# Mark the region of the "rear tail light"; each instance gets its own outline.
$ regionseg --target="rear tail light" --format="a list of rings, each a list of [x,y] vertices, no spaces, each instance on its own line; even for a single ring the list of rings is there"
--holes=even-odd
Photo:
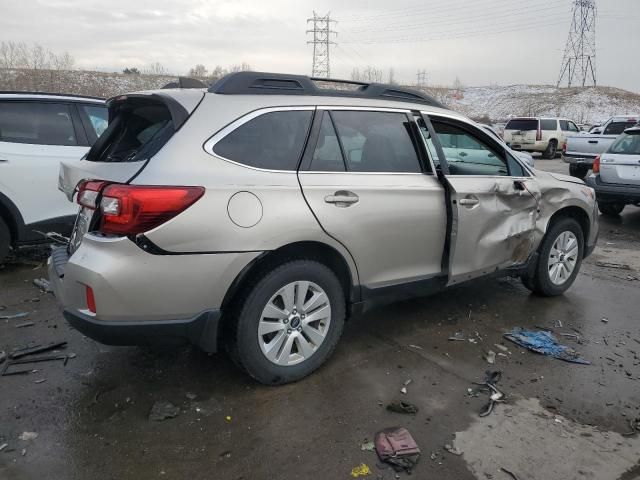
[[[562,146],[562,153],[565,154],[566,154],[567,148],[567,142],[564,142]]]
[[[96,307],[94,293],[91,287],[87,286],[85,286],[86,292],[86,300],[87,308],[91,313],[95,314],[96,312]]]
[[[101,214],[100,218],[99,231],[103,233],[119,235],[136,235],[152,229],[164,223],[185,210],[198,200],[204,193],[204,187],[184,186],[149,186],[118,184],[111,184],[101,181],[88,181],[80,184],[77,202],[84,207],[91,209],[100,209]]]
[[[542,132],[540,123],[539,123],[536,135],[536,141],[541,141],[542,139]]]
[[[594,174],[598,174],[600,171],[600,155],[599,155],[595,157],[593,165],[592,170]]]

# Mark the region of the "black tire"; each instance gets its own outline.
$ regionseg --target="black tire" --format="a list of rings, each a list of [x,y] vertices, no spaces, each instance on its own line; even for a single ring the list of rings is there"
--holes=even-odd
[[[11,243],[11,234],[8,226],[4,220],[0,216],[0,263],[1,265],[9,252],[10,247]]]
[[[573,283],[579,272],[584,252],[584,235],[582,229],[576,219],[565,217],[554,222],[548,230],[539,248],[539,253],[538,262],[534,270],[533,276],[526,276],[522,278],[523,284],[531,291],[541,296],[556,296],[565,292]],[[552,247],[556,240],[564,232],[571,232],[575,235],[578,245],[578,252],[574,269],[568,279],[563,283],[559,285],[551,281],[548,264]]]
[[[297,381],[312,373],[324,363],[333,352],[343,331],[346,311],[345,296],[340,282],[335,273],[324,264],[311,260],[294,260],[283,264],[265,273],[245,289],[240,297],[246,299],[236,306],[226,340],[232,359],[242,367],[248,374],[261,383],[269,385],[279,385]],[[311,281],[324,290],[329,300],[331,309],[330,323],[324,340],[310,357],[297,364],[285,366],[276,364],[270,361],[261,350],[258,338],[258,327],[263,309],[278,290],[286,285],[296,281]]]
[[[548,159],[555,159],[557,151],[557,141],[555,140],[550,140],[546,149],[543,153],[543,158]]]
[[[586,176],[590,168],[573,164],[569,164],[569,171],[571,176],[576,177],[582,179]]]
[[[601,214],[608,216],[617,216],[625,209],[625,204],[619,203],[598,203],[598,208]]]

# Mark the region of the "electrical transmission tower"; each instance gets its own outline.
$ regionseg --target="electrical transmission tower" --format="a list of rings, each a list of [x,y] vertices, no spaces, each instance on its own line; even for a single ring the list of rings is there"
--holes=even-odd
[[[312,77],[321,78],[330,78],[330,45],[337,44],[331,40],[331,35],[337,35],[337,32],[331,30],[331,24],[337,22],[331,19],[329,12],[324,16],[318,16],[314,10],[312,18],[307,19],[307,26],[311,21],[313,28],[306,31],[313,34],[313,39],[306,44],[313,44],[313,56]]]
[[[595,0],[573,0],[572,21],[561,67],[557,86],[566,81],[568,87],[575,85],[585,86],[590,85],[596,86],[596,20],[597,12]]]
[[[417,73],[417,82],[416,86],[419,87],[426,87],[427,83],[427,71],[425,70],[418,70]]]

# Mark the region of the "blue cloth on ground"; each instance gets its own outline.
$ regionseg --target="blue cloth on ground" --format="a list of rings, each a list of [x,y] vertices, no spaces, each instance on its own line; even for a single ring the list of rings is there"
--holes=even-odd
[[[505,338],[523,347],[535,352],[569,362],[583,364],[591,364],[586,360],[582,359],[578,353],[573,349],[565,345],[560,344],[552,333],[548,331],[535,331],[524,329],[520,327],[514,327],[512,331],[504,334]]]

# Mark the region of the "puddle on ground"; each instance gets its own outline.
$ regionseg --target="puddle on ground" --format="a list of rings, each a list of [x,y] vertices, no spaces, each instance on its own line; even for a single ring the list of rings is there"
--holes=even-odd
[[[640,437],[626,437],[616,433],[577,423],[543,408],[537,399],[522,399],[508,405],[499,405],[490,416],[476,419],[466,431],[456,433],[455,446],[461,451],[469,469],[478,479],[512,479],[502,468],[514,473],[519,480],[580,479],[615,480],[640,477],[635,476],[640,460]]]

